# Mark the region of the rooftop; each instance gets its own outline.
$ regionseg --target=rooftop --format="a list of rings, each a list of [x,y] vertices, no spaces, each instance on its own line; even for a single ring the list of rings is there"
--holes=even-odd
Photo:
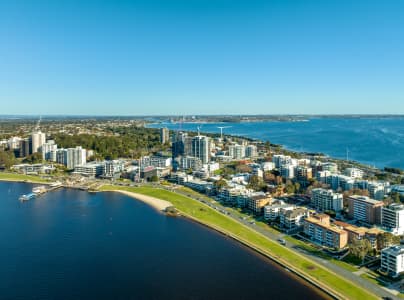
[[[372,204],[374,205],[379,204],[383,204],[383,202],[381,201],[376,200],[368,197],[367,196],[353,195],[349,197],[349,198],[360,201]]]

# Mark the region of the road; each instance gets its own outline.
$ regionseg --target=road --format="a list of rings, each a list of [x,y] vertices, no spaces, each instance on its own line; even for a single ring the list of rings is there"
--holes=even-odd
[[[303,256],[309,259],[314,261],[319,264],[344,278],[361,286],[370,292],[377,296],[381,298],[385,297],[389,297],[393,299],[400,299],[381,287],[378,286],[343,268],[330,262],[325,259],[319,257],[308,253],[302,249],[299,248],[298,245],[293,243],[288,240],[285,246],[286,247],[293,251],[299,252]],[[237,215],[229,211],[228,217],[229,217],[260,233],[273,241],[278,242],[278,239],[284,234],[275,234],[271,232],[260,227],[250,223],[250,221],[242,219]],[[167,187],[163,187],[163,188],[174,192],[191,198],[198,201],[203,202],[202,199],[186,192],[178,189],[174,189]],[[203,203],[220,211],[222,210],[227,211],[225,206],[222,205],[218,202],[213,199],[215,203]]]

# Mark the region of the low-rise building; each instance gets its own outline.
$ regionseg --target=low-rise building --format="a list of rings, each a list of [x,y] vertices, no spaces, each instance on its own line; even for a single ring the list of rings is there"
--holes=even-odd
[[[309,213],[307,209],[302,207],[298,207],[293,209],[287,210],[281,210],[280,219],[280,226],[286,230],[287,231],[296,231],[301,230],[301,229],[303,225],[303,221],[307,216],[308,218]]]
[[[383,249],[381,252],[381,271],[393,277],[397,277],[404,272],[404,245],[395,245],[397,246],[392,246],[388,248]]]
[[[82,175],[87,177],[94,178],[101,176],[104,173],[105,165],[104,163],[95,162],[91,162],[86,164],[77,166],[74,169],[74,173]]]
[[[364,174],[363,170],[356,168],[348,168],[344,170],[344,174],[347,176],[355,179],[356,178],[362,178]]]
[[[394,203],[387,207],[383,207],[382,210],[382,226],[392,233],[396,235],[403,235],[404,233],[404,204]]]
[[[272,200],[271,196],[261,192],[258,192],[251,195],[249,200],[248,207],[253,213],[257,215],[261,215],[263,212],[265,206],[269,204]]]
[[[325,214],[318,214],[307,218],[304,221],[304,232],[313,242],[332,248],[341,249],[347,246],[348,240],[348,232],[344,230],[330,224],[330,217]]]
[[[264,207],[264,219],[268,221],[272,221],[276,220],[280,216],[283,211],[292,210],[296,208],[296,206],[294,205],[282,203],[283,204],[276,204],[268,205]]]

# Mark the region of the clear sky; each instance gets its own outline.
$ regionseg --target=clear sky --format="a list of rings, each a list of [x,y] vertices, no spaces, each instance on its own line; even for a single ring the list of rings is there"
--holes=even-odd
[[[379,113],[404,113],[404,0],[294,0],[264,1],[210,0],[146,0],[142,1],[40,0],[0,0],[0,114],[94,114],[103,115],[204,114]]]

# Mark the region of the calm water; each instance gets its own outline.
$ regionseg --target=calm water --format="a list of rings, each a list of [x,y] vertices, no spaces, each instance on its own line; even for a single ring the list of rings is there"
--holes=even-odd
[[[0,299],[269,299],[321,299],[325,297],[293,276],[235,242],[201,226],[180,218],[169,218],[155,211],[142,203],[122,195],[112,194],[91,195],[82,191],[61,190],[22,204],[16,199],[20,194],[29,192],[33,186],[26,184],[0,182]]]
[[[313,119],[306,122],[277,122],[214,124],[215,123],[204,124],[201,130],[205,132],[220,133],[218,126],[232,126],[223,130],[227,134],[240,135],[263,140],[268,140],[274,143],[283,145],[289,149],[298,151],[321,152],[333,157],[345,159],[347,147],[349,152],[349,158],[367,164],[381,168],[387,166],[404,168],[404,118],[367,118],[345,119],[341,118],[325,119]],[[153,123],[153,127],[166,126],[174,130],[179,129],[179,124],[169,124],[159,125]],[[196,124],[182,124],[182,129],[196,131]]]

